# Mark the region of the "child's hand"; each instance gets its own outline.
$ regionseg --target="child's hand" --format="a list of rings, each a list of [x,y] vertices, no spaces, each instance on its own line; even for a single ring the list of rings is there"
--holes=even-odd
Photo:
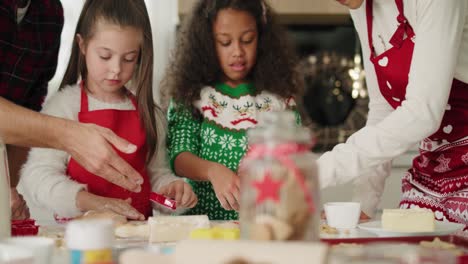
[[[175,200],[176,202],[176,206],[179,207],[192,208],[197,204],[198,200],[197,196],[196,196],[191,187],[191,186],[182,180],[176,180],[162,187],[158,191],[159,193]]]
[[[208,171],[208,177],[213,186],[216,196],[220,202],[223,208],[227,210],[239,210],[240,190],[240,180],[239,176],[232,171],[226,167],[218,163],[213,162],[213,164]]]
[[[113,198],[109,198],[96,195],[90,193],[86,191],[80,191],[77,195],[76,203],[78,208],[83,211],[98,210],[109,210],[133,220],[143,220],[146,218],[131,205],[131,199],[129,198],[125,200]]]
[[[362,211],[361,212],[360,217],[360,221],[369,221],[371,219],[367,214]]]
[[[10,191],[10,200],[11,216],[12,220],[22,220],[27,219],[31,216],[30,215],[29,209],[22,195],[18,193],[16,188],[11,188]]]

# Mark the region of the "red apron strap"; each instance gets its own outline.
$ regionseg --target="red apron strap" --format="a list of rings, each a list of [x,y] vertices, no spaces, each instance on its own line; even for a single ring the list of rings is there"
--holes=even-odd
[[[399,13],[397,17],[397,22],[398,20],[399,25],[396,31],[392,37],[389,42],[395,47],[400,48],[405,38],[405,35],[410,38],[414,37],[414,32],[411,26],[408,22],[404,14],[404,9],[403,0],[395,0]],[[366,15],[369,46],[371,51],[371,59],[376,56],[375,49],[373,43],[372,32],[373,34],[373,0],[366,0]]]
[[[88,107],[88,96],[86,92],[86,89],[83,81],[80,82],[81,94],[81,112],[87,112],[89,111]],[[136,109],[138,109],[136,99],[134,95],[133,95],[129,90],[127,94],[135,108]]]
[[[131,93],[131,92],[127,90],[127,96],[129,97],[135,108],[135,110],[138,110],[138,105],[137,103],[136,96]]]
[[[404,9],[403,0],[395,0],[399,13],[397,20],[399,24],[399,25],[396,31],[392,37],[389,42],[395,47],[400,48],[405,38],[405,36],[411,38],[415,35],[413,30],[411,26],[406,18],[404,14]]]
[[[88,97],[87,95],[85,86],[84,81],[82,81],[80,82],[81,98],[81,112],[88,112]]]
[[[404,15],[404,11],[403,0],[395,0],[399,13],[398,19],[397,17],[399,23],[404,23],[405,19],[406,20]]]

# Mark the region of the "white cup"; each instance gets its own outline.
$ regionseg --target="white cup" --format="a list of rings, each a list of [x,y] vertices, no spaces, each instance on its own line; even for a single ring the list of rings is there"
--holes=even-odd
[[[0,244],[0,263],[5,264],[33,264],[33,257],[32,253],[18,246],[5,244]]]
[[[324,208],[327,221],[327,224],[332,227],[339,229],[351,229],[356,228],[359,221],[361,209],[360,203],[354,202],[330,202],[324,204]]]
[[[20,236],[18,237],[12,237],[5,240],[4,239],[4,243],[21,247],[22,248],[31,252],[34,260],[33,264],[47,264],[51,263],[54,246],[54,240],[50,238],[43,237],[37,236]]]

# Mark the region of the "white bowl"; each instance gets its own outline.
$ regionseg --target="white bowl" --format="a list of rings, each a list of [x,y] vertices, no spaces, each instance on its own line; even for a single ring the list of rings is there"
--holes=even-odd
[[[359,221],[361,209],[360,203],[354,202],[330,202],[324,204],[324,208],[327,221],[327,224],[332,227],[339,229],[351,229],[356,228]]]
[[[0,263],[5,264],[33,264],[34,259],[33,258],[32,252],[22,248],[19,246],[3,244],[0,244]]]
[[[37,236],[19,236],[17,237],[13,237],[5,239],[3,243],[18,247],[28,251],[32,254],[34,260],[33,264],[48,264],[51,262],[54,246],[54,240],[50,238]]]

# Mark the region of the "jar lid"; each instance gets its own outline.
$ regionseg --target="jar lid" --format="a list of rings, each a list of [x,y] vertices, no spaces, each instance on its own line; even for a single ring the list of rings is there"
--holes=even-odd
[[[72,221],[67,224],[65,237],[66,243],[68,248],[73,249],[80,250],[103,249],[112,247],[114,242],[114,226],[112,220],[98,219],[92,220],[78,220]]]

